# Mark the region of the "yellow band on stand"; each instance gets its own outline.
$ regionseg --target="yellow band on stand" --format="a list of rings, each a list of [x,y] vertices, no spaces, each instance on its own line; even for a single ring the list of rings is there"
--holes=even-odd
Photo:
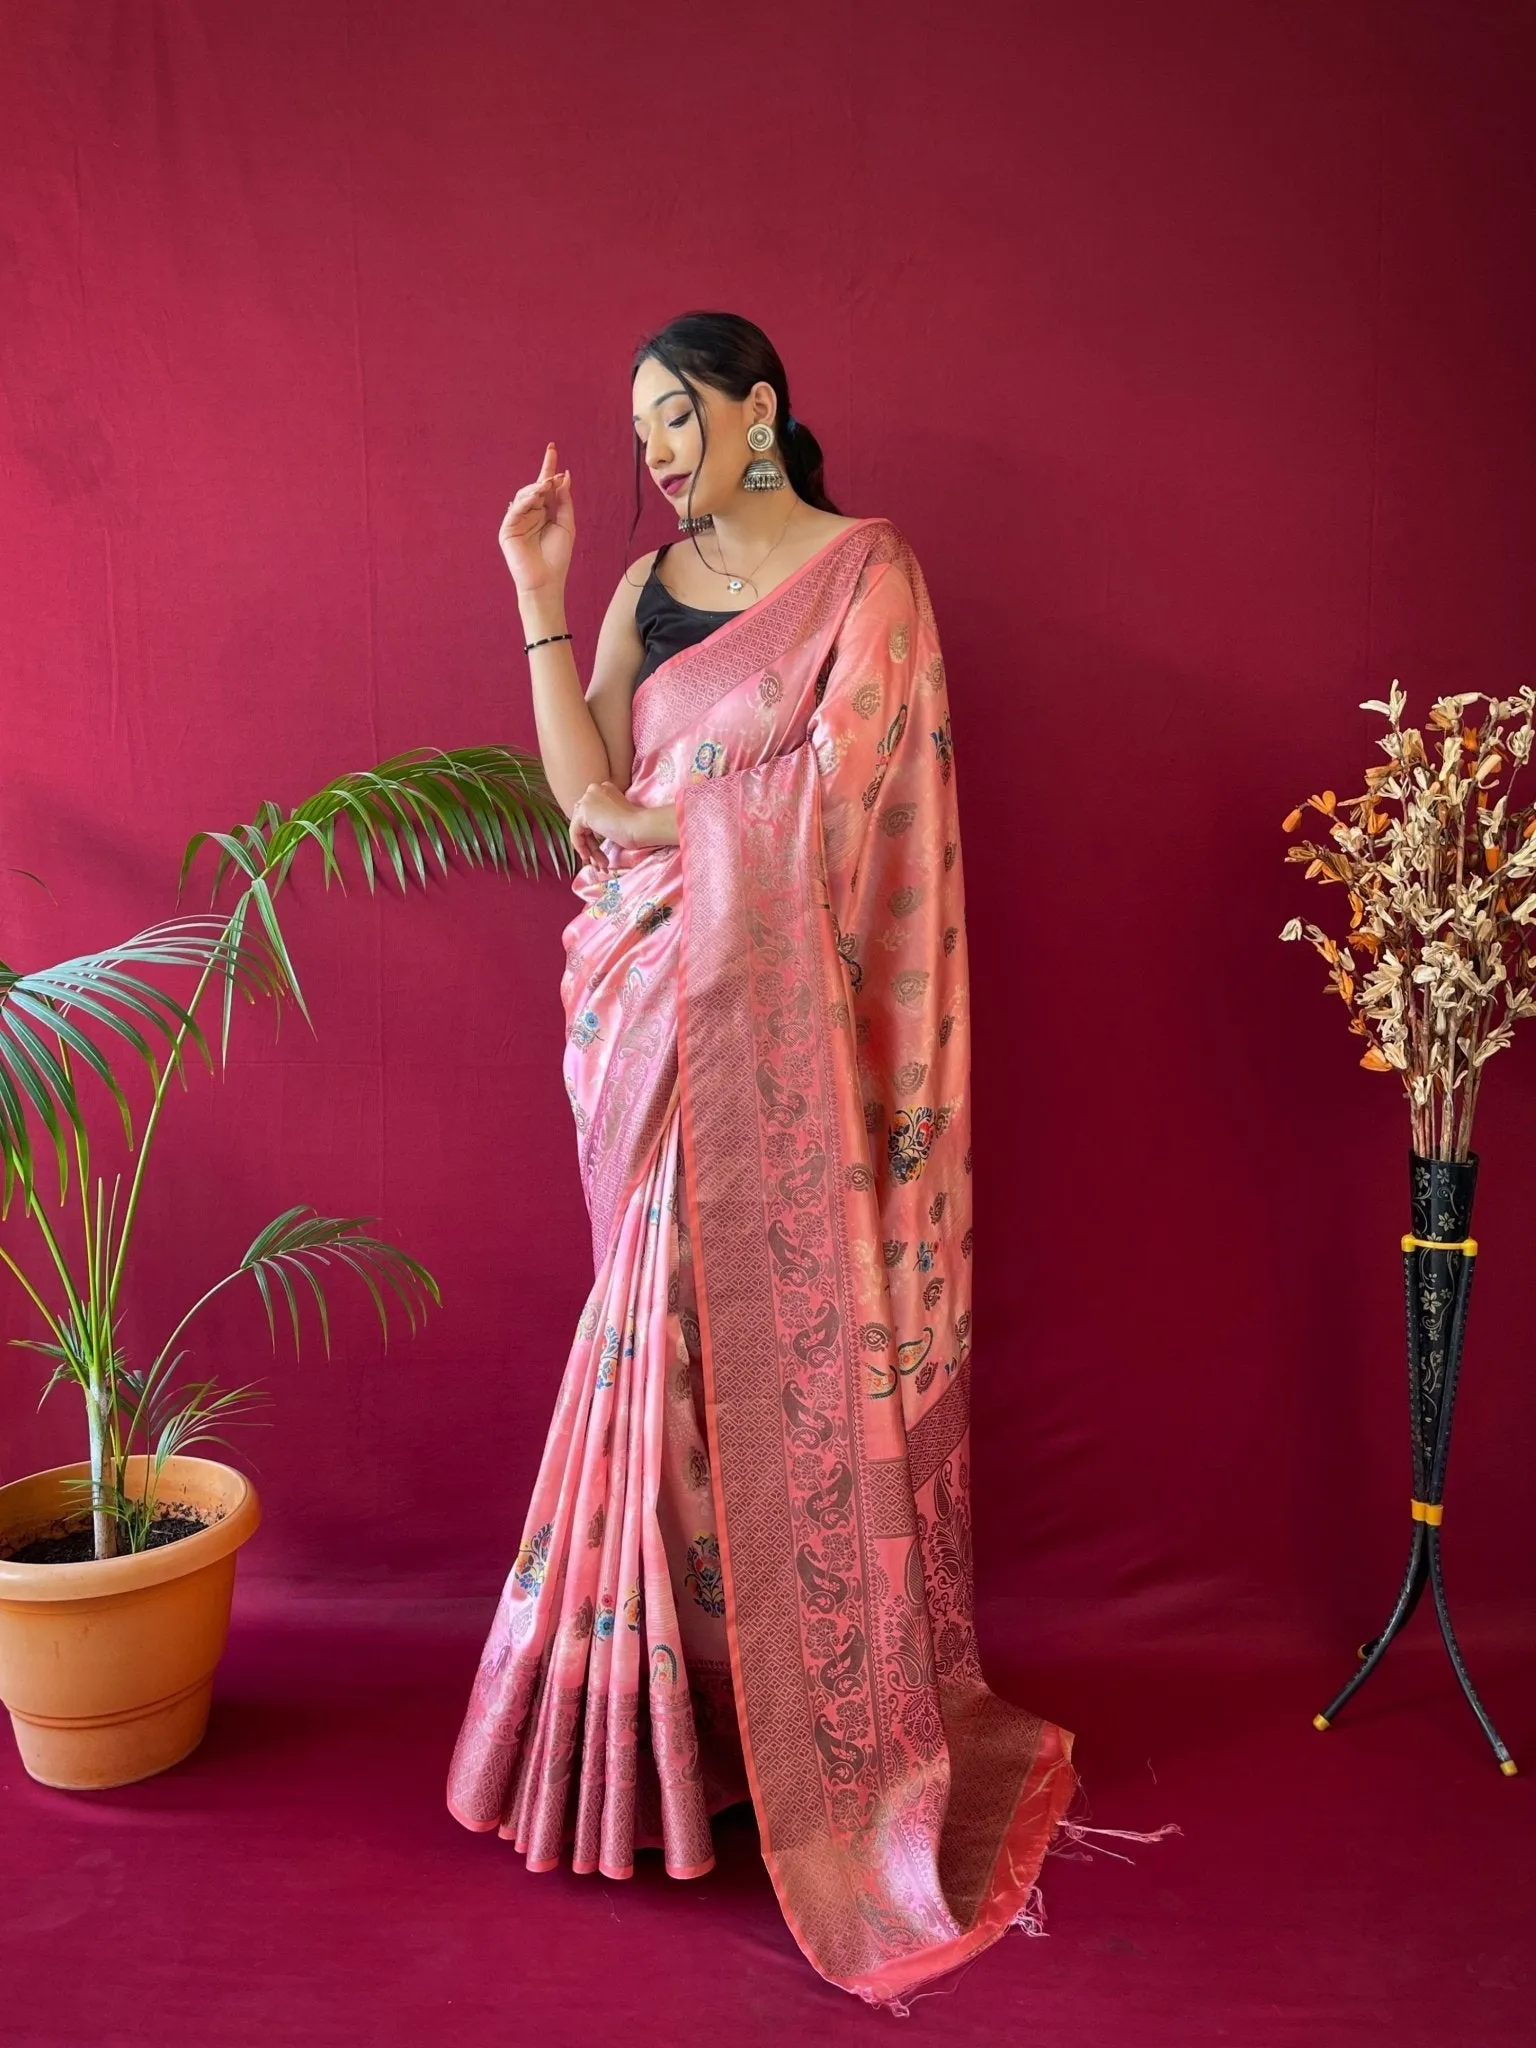
[[[1412,1518],[1416,1521],[1439,1527],[1443,1520],[1443,1505],[1436,1503],[1429,1503],[1415,1499],[1411,1501]]]
[[[1458,1252],[1469,1258],[1478,1256],[1478,1241],[1470,1237],[1460,1241],[1439,1241],[1425,1239],[1406,1233],[1401,1240],[1401,1247],[1405,1254],[1415,1249],[1428,1249],[1450,1252]]]

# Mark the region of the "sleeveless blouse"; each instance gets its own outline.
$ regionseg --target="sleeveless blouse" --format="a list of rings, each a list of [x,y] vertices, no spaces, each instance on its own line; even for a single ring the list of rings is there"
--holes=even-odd
[[[635,680],[634,689],[671,656],[706,639],[737,612],[731,611],[710,611],[686,605],[663,586],[657,572],[672,543],[659,547],[649,575],[636,602],[635,617],[645,654]]]

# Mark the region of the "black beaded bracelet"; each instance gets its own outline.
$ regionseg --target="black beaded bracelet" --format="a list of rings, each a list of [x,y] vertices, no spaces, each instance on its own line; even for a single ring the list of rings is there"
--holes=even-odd
[[[570,641],[574,638],[570,632],[564,632],[524,644],[524,653],[529,653],[538,647],[563,641]]]

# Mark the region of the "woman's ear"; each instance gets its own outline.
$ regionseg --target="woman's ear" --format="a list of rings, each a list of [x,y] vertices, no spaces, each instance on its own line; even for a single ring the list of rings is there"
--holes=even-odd
[[[782,423],[777,420],[777,399],[772,385],[766,381],[758,381],[748,394],[748,425],[764,419],[779,427]]]

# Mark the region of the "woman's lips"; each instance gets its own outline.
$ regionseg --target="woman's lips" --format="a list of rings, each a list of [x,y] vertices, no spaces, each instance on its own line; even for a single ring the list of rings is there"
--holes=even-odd
[[[686,488],[690,479],[688,475],[669,477],[663,481],[662,488],[670,496],[676,496]]]

